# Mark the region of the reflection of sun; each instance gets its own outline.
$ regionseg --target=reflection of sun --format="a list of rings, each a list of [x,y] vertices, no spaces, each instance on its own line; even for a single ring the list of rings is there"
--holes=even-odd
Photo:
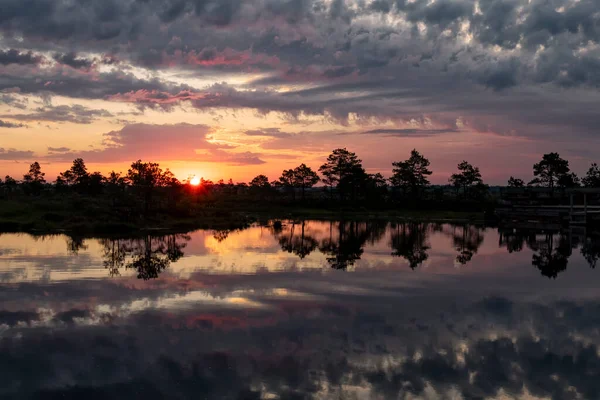
[[[199,185],[201,181],[200,177],[195,176],[190,180],[190,184],[194,186],[195,186]]]

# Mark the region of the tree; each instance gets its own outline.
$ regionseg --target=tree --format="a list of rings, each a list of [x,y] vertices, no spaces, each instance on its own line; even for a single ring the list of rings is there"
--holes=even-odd
[[[270,186],[269,180],[267,176],[263,175],[259,175],[252,179],[251,183],[250,181],[250,186],[254,188],[269,188]]]
[[[290,169],[286,170],[284,170],[278,180],[277,185],[282,187],[292,192],[292,195],[294,202],[296,198],[295,185],[295,175],[294,170]]]
[[[508,181],[508,187],[517,188],[525,187],[524,186],[524,182],[523,180],[518,178],[513,178],[515,177],[511,176]]]
[[[421,189],[429,185],[429,180],[426,178],[433,173],[428,168],[430,165],[430,161],[422,155],[414,148],[411,152],[410,158],[404,161],[394,162],[392,164],[394,168],[392,177],[390,179],[393,186],[402,188],[405,194],[410,191],[413,196],[417,197]]]
[[[263,175],[259,175],[252,179],[249,185],[251,191],[257,193],[261,198],[265,196],[271,189],[271,185],[267,176]]]
[[[105,180],[104,176],[99,172],[95,172],[88,175],[87,182],[85,183],[87,192],[92,195],[97,195],[103,192],[103,184]]]
[[[27,186],[31,193],[36,194],[36,195],[40,193],[43,186],[46,182],[45,177],[45,173],[41,171],[41,165],[36,161],[30,165],[29,172],[24,175],[24,182]]]
[[[89,175],[84,161],[82,158],[78,158],[73,161],[72,167],[71,165],[70,171],[73,177],[74,184],[83,186],[87,184],[87,179],[88,181]]]
[[[146,163],[139,160],[132,164],[130,169],[128,171],[127,177],[131,184],[141,192],[144,204],[144,211],[146,214],[149,210],[156,187],[171,186],[178,183],[178,182],[169,170],[163,171],[157,163]]]
[[[8,175],[6,175],[5,178],[4,182],[4,186],[6,190],[9,194],[13,192],[16,188],[18,185],[17,181],[15,179]]]
[[[362,161],[357,157],[355,153],[349,151],[345,148],[339,148],[334,150],[327,158],[327,162],[319,168],[319,172],[324,176],[323,181],[328,186],[337,188],[341,199],[344,200],[346,194],[350,191],[354,199],[356,195],[356,190],[366,179],[366,174],[362,166]]]
[[[36,161],[30,165],[29,171],[28,173],[24,175],[24,181],[27,183],[37,182],[42,184],[46,182],[45,177],[45,173],[42,172],[40,164]]]
[[[303,202],[305,198],[305,191],[307,188],[311,188],[318,183],[320,179],[316,172],[314,172],[311,168],[307,166],[304,163],[297,167],[293,171],[293,183],[295,187],[301,188]]]
[[[562,188],[569,188],[580,187],[580,180],[578,176],[574,173],[572,172],[562,175],[558,180],[558,185]]]
[[[582,183],[585,187],[590,188],[600,188],[600,170],[597,163],[593,163],[588,170],[585,177],[582,179]]]
[[[378,202],[384,199],[388,189],[387,181],[381,173],[377,173],[373,174],[368,174],[366,181],[365,190],[367,201],[372,202],[370,203]]]
[[[115,206],[116,201],[117,197],[122,195],[124,193],[127,182],[126,178],[121,175],[121,173],[118,173],[113,170],[104,180],[106,184],[107,190],[111,199],[112,205]]]
[[[570,172],[569,163],[567,160],[562,159],[558,153],[547,153],[549,154],[544,154],[542,160],[533,166],[534,174],[535,178],[530,183],[530,185],[538,185],[550,188],[552,195],[554,192],[554,188],[559,184],[559,180]]]
[[[457,189],[457,194],[462,187],[464,197],[468,197],[473,187],[483,190],[484,186],[479,168],[473,166],[466,161],[462,161],[458,166],[459,173],[452,174],[449,180],[449,182]]]

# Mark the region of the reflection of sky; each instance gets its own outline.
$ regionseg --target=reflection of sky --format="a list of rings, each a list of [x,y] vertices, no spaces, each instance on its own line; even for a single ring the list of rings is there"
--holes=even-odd
[[[64,236],[40,238],[7,234],[0,236],[0,372],[0,398],[49,398],[53,395],[70,398],[170,398],[382,398],[460,399],[465,398],[526,398],[585,399],[598,398],[600,376],[598,275],[574,249],[567,268],[554,279],[545,278],[531,263],[533,251],[527,248],[513,253],[499,247],[500,237],[495,229],[482,230],[483,240],[468,264],[456,266],[457,249],[451,235],[456,228],[448,226],[427,233],[428,259],[413,271],[404,259],[390,255],[391,226],[373,244],[367,241],[360,259],[347,272],[330,269],[325,256],[317,249],[303,259],[280,248],[279,237],[291,234],[291,225],[286,223],[280,233],[261,226],[231,233],[219,243],[212,231],[193,232],[183,250],[186,256],[174,262],[155,280],[141,281],[132,270],[123,269],[120,276],[110,278],[103,264],[101,241],[87,240],[77,255],[69,253]],[[319,241],[329,238],[330,228],[327,222],[308,222],[303,232]]]

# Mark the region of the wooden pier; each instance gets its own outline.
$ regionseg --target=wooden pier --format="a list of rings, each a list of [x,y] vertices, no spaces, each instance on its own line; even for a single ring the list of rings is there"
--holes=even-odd
[[[573,225],[585,226],[591,224],[600,224],[600,189],[591,189],[583,188],[569,189],[564,191],[560,199],[549,197],[542,198],[536,197],[525,198],[521,193],[527,193],[525,188],[518,191],[514,190],[510,192],[516,194],[517,201],[505,201],[506,205],[497,208],[495,212],[497,217],[503,221],[528,221],[549,222]],[[567,200],[569,204],[543,204],[549,202],[550,199],[555,201],[558,200]],[[546,193],[538,189],[534,193]]]

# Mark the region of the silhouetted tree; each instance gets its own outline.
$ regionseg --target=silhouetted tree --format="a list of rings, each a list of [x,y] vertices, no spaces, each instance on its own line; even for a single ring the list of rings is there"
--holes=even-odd
[[[525,184],[523,180],[518,178],[513,178],[515,177],[511,176],[508,181],[508,187],[516,188],[520,188],[525,186]]]
[[[122,173],[118,173],[113,170],[105,179],[107,191],[111,199],[112,206],[115,206],[117,199],[123,196],[127,183],[127,179],[120,174]]]
[[[87,181],[85,191],[91,195],[97,195],[101,194],[103,190],[103,186],[105,179],[103,175],[99,172],[94,172],[91,174],[89,174]]]
[[[472,165],[466,161],[462,161],[458,166],[459,172],[454,174],[450,177],[449,182],[456,188],[457,192],[461,189],[463,190],[463,195],[466,197],[470,196],[473,192],[477,192],[473,189],[483,190],[484,186],[479,168]]]
[[[430,165],[430,161],[422,155],[414,148],[411,152],[410,158],[406,160],[392,163],[393,167],[393,174],[390,180],[393,186],[400,188],[406,193],[409,192],[415,197],[419,196],[423,188],[430,184],[428,178],[432,173],[428,168]]]
[[[314,172],[311,168],[307,166],[304,163],[297,167],[293,171],[293,183],[295,187],[300,187],[302,195],[302,200],[305,201],[305,191],[307,188],[311,188],[318,183],[320,179],[316,172]]]
[[[283,187],[287,191],[292,193],[293,202],[296,198],[295,187],[295,177],[294,170],[289,169],[283,171],[281,176],[279,178],[277,185]]]
[[[586,174],[586,176],[582,179],[582,183],[585,187],[590,188],[600,188],[600,169],[597,163],[592,163]]]
[[[38,195],[42,191],[43,186],[46,182],[45,177],[45,173],[41,171],[41,165],[36,161],[30,165],[28,173],[24,175],[24,183],[32,194]]]
[[[89,183],[89,178],[90,176],[87,170],[87,166],[82,158],[78,158],[73,161],[72,165],[69,170],[62,172],[57,179],[57,182],[63,183],[67,186],[74,186],[79,192],[87,191],[87,187]]]
[[[567,160],[562,159],[558,153],[547,153],[549,154],[544,154],[542,160],[534,165],[533,168],[535,178],[528,184],[543,186],[550,188],[552,195],[554,192],[554,188],[559,184],[559,180],[570,172],[569,163]]]
[[[578,177],[575,173],[571,172],[563,175],[558,179],[558,186],[564,189],[567,188],[571,188],[580,187],[580,181]]]
[[[249,183],[251,187],[260,188],[266,188],[270,187],[270,183],[268,177],[264,175],[259,175],[252,179],[253,180]]]
[[[249,186],[252,192],[258,194],[262,198],[263,198],[270,193],[272,188],[270,183],[268,177],[264,175],[259,175],[252,179]]]
[[[367,175],[365,187],[365,193],[367,200],[371,203],[379,202],[386,199],[385,198],[388,190],[387,181],[381,173],[376,173]]]
[[[179,183],[177,180],[169,170],[163,171],[157,163],[146,163],[139,160],[131,164],[127,177],[133,186],[141,192],[144,204],[144,212],[148,214],[154,193],[157,187],[162,187],[173,186]]]
[[[585,176],[581,181],[583,185],[587,188],[600,188],[600,169],[597,163],[592,163]]]
[[[395,230],[392,228],[391,235],[390,245],[393,250],[392,256],[401,257],[407,260],[411,269],[416,268],[429,258],[427,252],[431,247],[427,244],[427,232],[428,226],[424,223],[412,223],[402,223],[397,225]]]
[[[319,172],[324,176],[323,182],[331,188],[336,187],[339,193],[340,200],[344,200],[348,192],[354,198],[357,190],[365,180],[366,174],[362,166],[362,161],[357,157],[355,153],[349,151],[345,148],[334,149],[328,157],[326,163],[319,168]]]
[[[18,186],[18,182],[15,179],[8,175],[6,175],[5,178],[3,185],[4,189],[6,192],[9,197],[15,191]]]

